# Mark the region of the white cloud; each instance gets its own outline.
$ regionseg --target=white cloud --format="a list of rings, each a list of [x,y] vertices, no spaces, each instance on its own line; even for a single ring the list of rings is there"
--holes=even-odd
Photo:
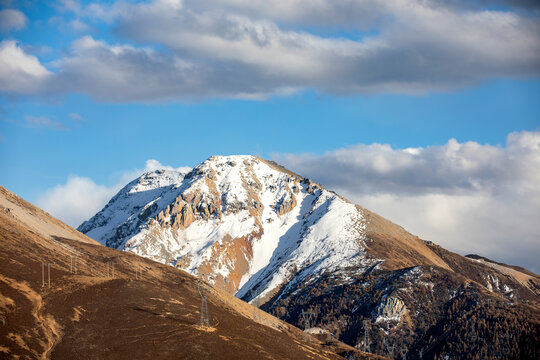
[[[52,120],[46,116],[25,116],[25,126],[32,128],[49,128],[61,130],[67,130],[66,126],[60,122]]]
[[[90,30],[90,26],[84,22],[79,19],[75,19],[71,21],[70,21],[68,25],[73,31],[78,32],[85,32]]]
[[[43,66],[35,56],[27,54],[24,51],[15,41],[9,40],[3,40],[0,44],[0,91],[19,93],[31,93],[41,90],[44,81],[50,74],[48,70]]]
[[[76,113],[69,113],[68,116],[70,119],[76,122],[80,123],[85,121],[85,120],[80,114]]]
[[[6,32],[12,30],[20,30],[25,27],[28,20],[26,16],[20,11],[15,9],[4,9],[0,11],[0,32]]]
[[[115,45],[87,37],[75,41],[67,55],[53,62],[57,70],[48,78],[47,86],[34,89],[51,93],[82,92],[100,100],[121,102],[130,101],[182,100],[215,97],[263,98],[275,94],[288,94],[306,89],[338,94],[395,93],[419,93],[452,89],[476,84],[486,79],[503,77],[524,78],[540,75],[540,24],[537,12],[526,13],[511,6],[501,10],[489,10],[460,1],[448,2],[426,0],[353,1],[349,0],[291,1],[170,1],[160,0],[130,4],[121,0],[108,5],[95,3],[86,6],[72,0],[63,2],[63,10],[73,12],[79,22],[76,27],[82,30],[84,24],[102,21],[113,27],[111,31],[125,39],[125,44]],[[14,86],[3,91],[19,93],[29,92],[27,87]],[[361,34],[347,39],[342,34],[347,32]]]
[[[88,178],[73,175],[68,178],[67,183],[59,185],[47,190],[37,198],[36,204],[45,210],[71,226],[76,227],[85,219],[99,211],[115,193],[120,188],[117,186],[109,187],[98,185]]]
[[[278,155],[275,159],[292,170],[309,177],[357,203],[386,217],[425,239],[431,240],[451,250],[461,253],[477,253],[504,262],[526,266],[539,272],[540,264],[537,255],[540,251],[540,224],[537,219],[540,209],[540,132],[521,132],[508,135],[505,147],[478,144],[474,142],[460,143],[452,139],[446,145],[412,149],[395,149],[387,145],[376,144],[355,146],[330,152],[323,155]]]
[[[191,168],[183,167],[179,168],[163,165],[157,160],[151,159],[146,161],[145,168],[125,172],[120,175],[117,184],[110,186],[96,184],[92,179],[75,175],[69,176],[65,184],[60,184],[46,190],[37,197],[36,205],[75,228],[79,226],[83,221],[87,220],[101,210],[112,197],[124,186],[128,183],[146,172],[160,169],[175,170],[183,172],[187,172]]]

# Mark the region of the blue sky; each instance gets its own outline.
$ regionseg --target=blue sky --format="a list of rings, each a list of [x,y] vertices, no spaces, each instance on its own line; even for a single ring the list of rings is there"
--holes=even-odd
[[[333,96],[307,92],[287,97],[274,97],[265,101],[247,100],[206,100],[195,103],[125,104],[109,104],[97,103],[85,96],[75,95],[53,101],[38,99],[14,99],[3,103],[4,115],[8,121],[2,123],[3,140],[0,144],[3,169],[1,179],[3,185],[32,200],[41,192],[74,174],[91,177],[98,182],[110,185],[117,181],[121,172],[142,166],[147,159],[152,158],[173,166],[193,166],[214,154],[255,154],[268,158],[277,153],[321,153],[356,144],[385,143],[397,148],[442,145],[452,137],[462,142],[470,140],[494,145],[504,144],[507,134],[514,131],[538,129],[540,109],[540,82],[501,80],[454,92],[410,96],[406,95]],[[24,119],[28,116],[44,117],[60,123],[66,128],[51,126],[29,126]],[[72,120],[68,114],[79,114],[83,120]]]
[[[493,157],[481,155],[500,150],[500,159],[521,156],[529,162],[517,170],[516,181],[527,184],[536,182],[537,140],[540,129],[540,39],[539,10],[533,1],[489,2],[396,1],[318,2],[210,1],[204,4],[196,1],[80,2],[73,0],[46,2],[1,0],[0,7],[0,184],[73,225],[94,214],[129,176],[137,176],[153,158],[165,166],[193,166],[214,154],[254,154],[280,161],[388,217],[421,236],[434,238],[455,251],[470,252],[452,238],[463,237],[463,226],[447,227],[473,215],[468,213],[439,224],[439,231],[422,220],[398,214],[389,199],[417,210],[418,214],[444,213],[465,195],[477,205],[480,198],[492,206],[504,206],[509,197],[520,200],[527,219],[540,211],[538,202],[502,189],[511,188],[502,169],[492,170]],[[439,161],[461,161],[491,174],[489,180],[479,171],[472,173],[460,166],[449,171],[456,184],[435,185],[410,192],[410,177],[403,177],[400,190],[393,186],[361,192],[362,183],[340,183],[323,175],[337,163],[352,177],[374,170],[376,165],[357,165],[366,154],[378,158],[409,148],[449,152],[453,138],[461,146],[452,159],[443,156]],[[92,208],[79,212],[71,191],[91,193],[99,189],[101,196]],[[538,250],[539,227],[533,225],[522,228],[523,251]],[[492,251],[485,246],[490,240],[487,235],[472,250],[505,259],[504,251]],[[540,268],[536,259],[506,256],[506,260]],[[443,196],[446,208],[438,207],[425,196]],[[89,187],[70,187],[72,179],[84,179]],[[479,185],[461,187],[460,175]],[[490,217],[478,220],[478,228],[489,226]],[[324,163],[328,168],[315,169],[313,163]],[[52,201],[51,193],[65,199]],[[508,225],[508,237],[516,229]],[[390,170],[386,176],[398,176]]]

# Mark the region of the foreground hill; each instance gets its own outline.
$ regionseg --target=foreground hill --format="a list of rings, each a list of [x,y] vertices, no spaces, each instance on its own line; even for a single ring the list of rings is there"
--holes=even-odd
[[[410,234],[401,227],[274,163],[252,156],[213,156],[186,173],[163,170],[147,173],[127,185],[97,214],[79,227],[80,231],[109,247],[125,250],[183,269],[295,325],[302,325],[302,312],[309,310],[314,313],[313,324],[353,346],[358,346],[394,358],[398,356],[437,358],[467,353],[473,358],[495,359],[504,358],[538,358],[540,354],[537,344],[540,339],[540,276],[522,269],[463,257]]]
[[[321,342],[290,325],[198,280],[184,272],[129,253],[103,247],[0,186],[0,238],[2,250],[0,254],[0,358],[23,359],[159,359],[167,358],[182,359],[341,359],[335,352],[361,359],[378,359],[335,341]],[[209,327],[200,325],[201,300],[198,286],[208,293]],[[42,278],[42,263],[50,264],[50,287],[47,264]]]

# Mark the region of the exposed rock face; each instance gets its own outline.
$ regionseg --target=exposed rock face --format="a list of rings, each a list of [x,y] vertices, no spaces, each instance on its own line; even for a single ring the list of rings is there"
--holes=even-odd
[[[395,297],[390,296],[380,301],[379,305],[376,310],[377,314],[376,322],[381,321],[387,321],[391,320],[396,321],[400,321],[402,317],[407,314],[407,309],[404,302],[399,299]]]
[[[0,359],[113,359],[117,360],[194,359],[250,359],[269,358],[277,360],[343,360],[344,356],[371,359],[381,359],[374,355],[367,356],[342,343],[305,342],[305,333],[262,311],[254,311],[253,307],[217,289],[208,287],[209,321],[210,329],[200,327],[200,314],[196,311],[201,305],[198,280],[182,271],[127,253],[105,248],[0,186]],[[42,281],[37,272],[42,261],[51,262],[51,287],[42,288]],[[107,277],[103,272],[111,258],[115,261],[114,278]],[[77,253],[78,273],[72,275],[70,258]],[[134,279],[135,268],[143,269],[142,279]]]
[[[162,171],[149,173],[130,183],[116,195],[102,211],[78,228],[107,246],[132,251],[143,256],[187,270],[234,294],[260,302],[270,297],[286,283],[298,276],[330,270],[344,271],[353,265],[363,267],[377,262],[364,256],[362,210],[316,184],[274,164],[252,156],[237,156],[225,157],[215,156],[185,174]]]

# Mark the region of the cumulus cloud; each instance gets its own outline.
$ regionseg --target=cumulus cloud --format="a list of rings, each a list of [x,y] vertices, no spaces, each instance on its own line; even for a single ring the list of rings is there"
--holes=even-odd
[[[20,30],[25,27],[28,20],[26,16],[20,11],[15,9],[4,9],[0,11],[0,32],[5,32],[13,30]]]
[[[0,44],[0,91],[16,93],[33,93],[42,90],[43,81],[51,74],[39,61],[37,57],[27,54],[14,40],[3,40]]]
[[[446,145],[422,148],[396,149],[383,144],[359,145],[337,150],[321,155],[276,155],[275,159],[292,170],[309,177],[355,202],[388,218],[425,239],[431,240],[451,250],[461,253],[476,253],[509,263],[526,266],[538,272],[540,267],[537,255],[540,251],[540,226],[537,220],[540,211],[540,132],[522,132],[509,134],[504,147],[479,144],[475,142],[460,143],[451,138]]]
[[[115,101],[154,100],[178,100],[211,97],[263,98],[275,94],[287,94],[307,89],[337,94],[396,93],[419,93],[452,89],[472,85],[489,78],[538,76],[540,72],[540,24],[537,11],[525,12],[514,0],[503,10],[494,8],[495,2],[484,2],[492,8],[461,1],[446,2],[431,0],[352,1],[348,0],[294,1],[190,1],[157,0],[132,4],[120,1],[109,4],[91,4],[86,6],[72,0],[63,2],[63,9],[74,13],[79,21],[109,23],[114,33],[124,39],[125,44],[111,44],[86,36],[74,42],[68,54],[53,63],[57,69],[47,83],[47,92],[82,92],[102,100]],[[24,87],[12,87],[3,91],[23,92]],[[346,38],[343,31],[359,35]]]
[[[57,185],[45,191],[39,195],[36,201],[36,205],[68,224],[74,227],[78,227],[83,221],[87,220],[94,215],[105,206],[108,201],[126,184],[146,172],[160,169],[173,170],[185,173],[191,169],[186,167],[175,168],[161,164],[158,160],[151,159],[146,161],[144,168],[131,170],[121,174],[117,183],[111,186],[97,184],[91,178],[74,175],[69,176],[66,183]]]
[[[61,184],[47,190],[39,196],[36,202],[37,205],[71,226],[76,227],[83,221],[100,210],[114,194],[119,188],[118,186],[108,187],[97,184],[89,178],[71,175],[65,184]]]

